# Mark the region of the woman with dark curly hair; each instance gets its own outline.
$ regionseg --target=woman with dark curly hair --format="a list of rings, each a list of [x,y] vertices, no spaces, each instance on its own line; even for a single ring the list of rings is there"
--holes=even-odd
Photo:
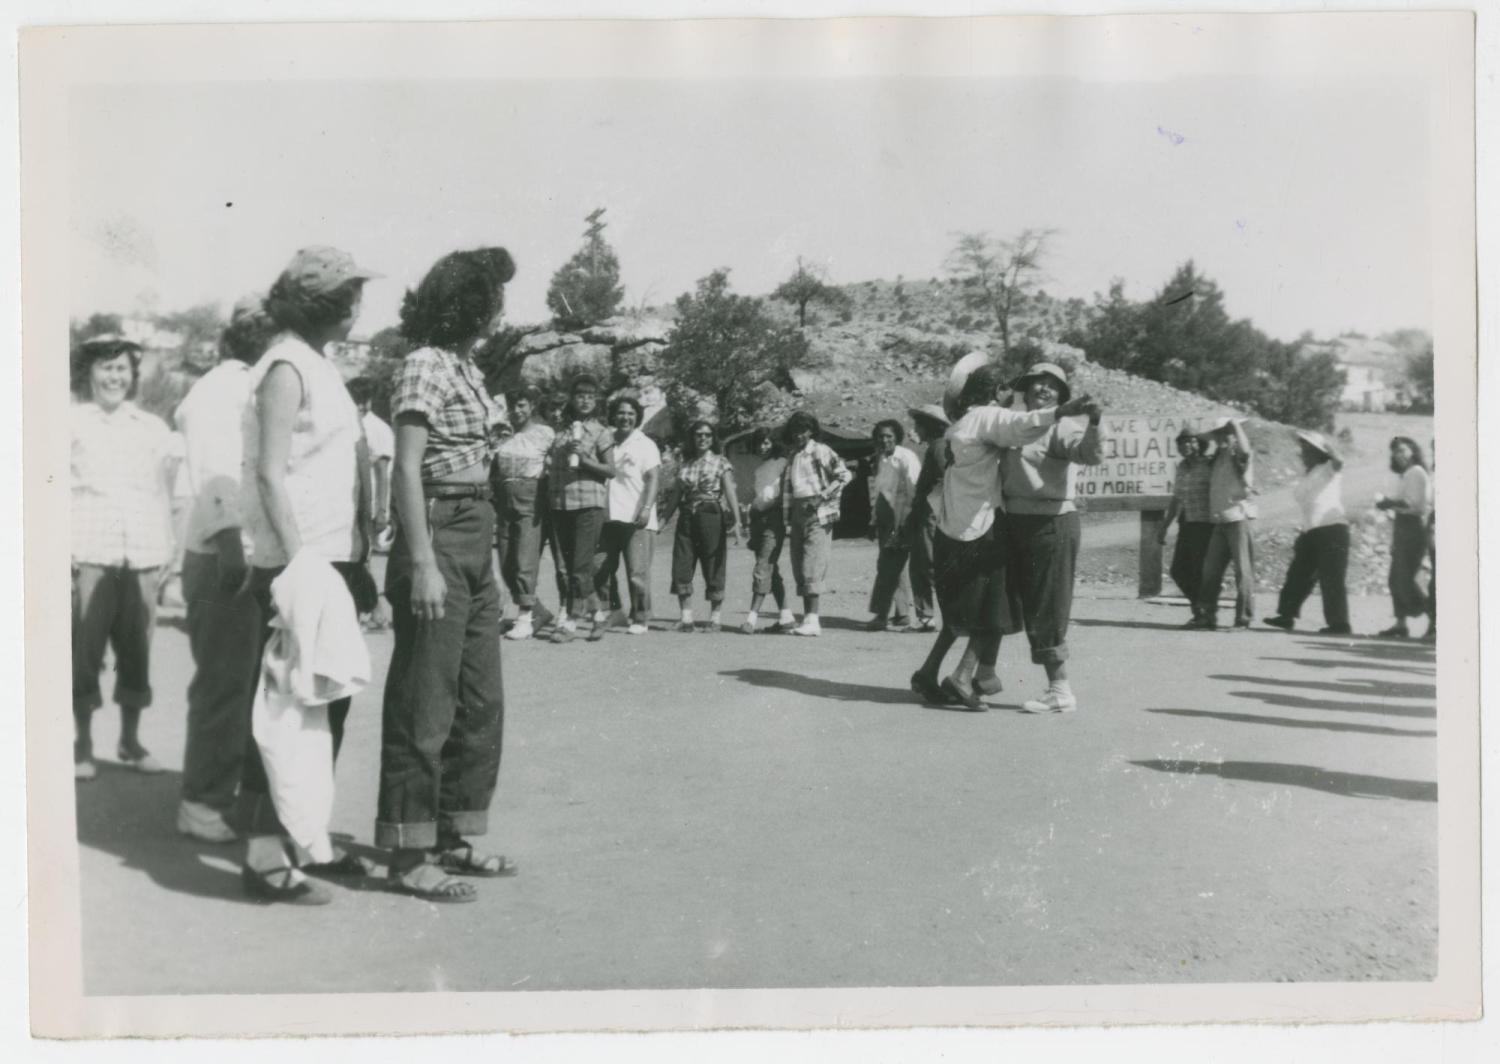
[[[677,630],[690,633],[695,630],[691,606],[694,570],[701,567],[710,611],[706,630],[713,632],[721,630],[727,559],[726,542],[732,532],[738,543],[736,491],[730,462],[717,452],[718,433],[708,421],[698,420],[689,426],[681,465],[678,470],[677,519],[673,553],[673,586],[682,610]]]
[[[244,525],[251,545],[249,590],[260,614],[262,656],[273,634],[273,583],[299,554],[328,562],[341,575],[357,607],[369,579],[363,561],[368,549],[368,528],[361,524],[363,486],[367,480],[358,412],[339,371],[323,354],[327,345],[346,338],[359,313],[365,281],[380,275],[359,267],[347,253],[327,246],[300,249],[266,296],[265,312],[280,332],[249,373],[250,401],[244,410],[242,501]],[[260,747],[253,741],[247,746],[238,803],[247,846],[241,881],[248,894],[262,900],[314,905],[332,900],[326,890],[303,875],[363,875],[365,866],[350,854],[338,856],[324,844],[324,853],[297,853],[277,812]],[[344,698],[327,704],[327,719],[336,758],[351,700]]]
[[[597,642],[607,633],[607,615],[600,609],[594,586],[595,557],[607,511],[608,483],[614,472],[608,458],[614,435],[598,420],[599,382],[591,373],[577,375],[570,386],[568,403],[559,416],[555,440],[548,457],[547,474],[550,507],[549,515],[555,555],[567,571],[567,594],[550,641],[563,644],[575,638],[579,620],[586,616],[593,618],[588,640]]]
[[[1406,618],[1428,614],[1430,607],[1428,597],[1416,581],[1428,543],[1426,523],[1431,506],[1431,482],[1421,448],[1412,437],[1397,436],[1390,441],[1390,469],[1398,479],[1394,495],[1377,497],[1376,507],[1394,514],[1389,582],[1396,623],[1378,634],[1387,638],[1406,638],[1410,635]]]
[[[610,460],[614,473],[607,487],[607,511],[595,559],[595,592],[602,604],[610,595],[611,585],[623,556],[631,606],[629,634],[646,635],[651,614],[650,567],[658,525],[656,499],[661,458],[656,444],[639,429],[644,419],[641,403],[631,395],[621,395],[609,402],[608,415],[614,430]]]
[[[405,298],[401,313],[402,335],[418,347],[405,357],[390,403],[397,435],[393,490],[399,528],[389,558],[386,589],[393,609],[394,645],[384,694],[380,777],[375,844],[392,850],[388,876],[395,889],[432,902],[471,902],[477,894],[454,875],[494,877],[512,874],[515,866],[503,856],[478,852],[468,838],[485,834],[500,765],[504,711],[498,626],[501,604],[490,558],[495,522],[490,476],[494,428],[502,416],[472,358],[476,346],[499,326],[504,287],[516,270],[511,256],[501,247],[447,254]]]
[[[907,571],[910,548],[906,526],[922,464],[914,453],[903,446],[905,432],[899,421],[888,419],[877,423],[871,432],[876,446],[874,472],[869,481],[871,500],[871,530],[879,547],[876,575],[868,607],[873,616],[866,626],[868,631],[884,631],[893,623],[899,630],[908,626],[911,592]]]

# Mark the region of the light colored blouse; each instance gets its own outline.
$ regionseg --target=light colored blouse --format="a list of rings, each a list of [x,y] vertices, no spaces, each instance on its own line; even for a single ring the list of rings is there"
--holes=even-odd
[[[250,398],[243,415],[244,466],[242,498],[245,527],[251,541],[251,565],[262,568],[282,567],[290,562],[266,512],[255,474],[261,450],[257,392],[267,373],[277,364],[286,363],[298,372],[302,386],[302,400],[294,421],[286,471],[286,491],[303,550],[331,562],[356,560],[359,554],[355,531],[358,491],[356,448],[363,435],[359,413],[336,366],[292,333],[284,333],[250,370]]]
[[[1425,520],[1431,510],[1432,502],[1432,488],[1430,476],[1426,469],[1415,464],[1408,467],[1400,477],[1390,497],[1406,503],[1406,510],[1398,512],[1408,513]]]
[[[173,554],[170,484],[172,433],[161,419],[126,401],[108,413],[92,402],[79,403],[71,409],[71,514],[73,563],[123,567],[135,570],[155,568],[168,562]]]
[[[1316,466],[1297,482],[1292,491],[1301,511],[1302,527],[1306,530],[1348,523],[1342,497],[1342,473],[1330,462],[1324,462]]]

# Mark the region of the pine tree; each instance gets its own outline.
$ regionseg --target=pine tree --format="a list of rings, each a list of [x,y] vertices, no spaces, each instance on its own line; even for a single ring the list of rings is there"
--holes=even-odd
[[[618,308],[625,292],[619,282],[620,268],[616,254],[603,237],[605,208],[597,208],[586,216],[587,224],[583,246],[553,276],[545,299],[558,327],[568,329],[584,328],[609,318]]]

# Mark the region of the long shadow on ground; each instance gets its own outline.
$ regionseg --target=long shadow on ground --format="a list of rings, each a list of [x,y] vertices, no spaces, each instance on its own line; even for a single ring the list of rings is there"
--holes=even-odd
[[[1316,721],[1283,717],[1189,709],[1154,708],[1145,710],[1150,713],[1184,717],[1214,719],[1234,723],[1246,723],[1350,733],[1390,736],[1419,737],[1434,737],[1437,733],[1432,730],[1416,730],[1334,721]]]
[[[1332,669],[1348,669],[1375,670],[1397,672],[1407,675],[1433,675],[1436,668],[1415,663],[1403,664],[1385,664],[1366,660],[1352,661],[1336,658],[1313,658],[1265,657],[1258,660],[1273,662],[1283,662],[1315,668]]]
[[[1373,638],[1349,640],[1344,637],[1330,637],[1320,640],[1312,641],[1304,639],[1297,640],[1298,645],[1306,648],[1325,651],[1334,650],[1356,657],[1383,661],[1431,664],[1435,662],[1435,646],[1409,641],[1396,641]]]
[[[1310,698],[1274,692],[1256,691],[1232,691],[1231,695],[1238,698],[1253,699],[1275,706],[1290,708],[1344,712],[1355,712],[1418,718],[1434,718],[1437,710],[1431,705],[1414,705],[1410,706],[1385,703],[1353,703]]]
[[[1388,699],[1392,698],[1415,699],[1432,699],[1436,697],[1436,687],[1432,684],[1398,682],[1365,678],[1352,678],[1347,680],[1331,682],[1327,681],[1282,679],[1260,676],[1225,674],[1212,674],[1207,678],[1239,683],[1257,683],[1274,686],[1299,688],[1365,698]]]
[[[1347,797],[1374,798],[1435,802],[1437,798],[1437,783],[1350,773],[1324,769],[1316,766],[1269,762],[1230,761],[1218,762],[1153,759],[1149,760],[1133,760],[1128,763],[1156,771],[1192,775],[1213,775],[1224,779],[1301,787]]]
[[[733,678],[750,685],[786,690],[816,697],[841,701],[870,702],[881,704],[913,704],[914,696],[904,689],[838,682],[800,674],[768,669],[746,668],[721,672],[717,675]]]

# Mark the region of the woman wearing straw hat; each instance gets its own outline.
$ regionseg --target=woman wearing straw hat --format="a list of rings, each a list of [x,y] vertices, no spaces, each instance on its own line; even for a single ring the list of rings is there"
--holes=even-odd
[[[1023,713],[1071,713],[1077,706],[1065,668],[1069,655],[1066,639],[1070,619],[1076,564],[1081,541],[1081,522],[1074,499],[1076,465],[1098,465],[1103,459],[1099,405],[1090,401],[1085,407],[1087,427],[1058,421],[1032,443],[1006,451],[1000,466],[1005,510],[1005,551],[1010,580],[1019,596],[1033,664],[1044,666],[1049,686],[1041,698],[1024,701]],[[1028,412],[1067,404],[1072,393],[1065,372],[1058,365],[1043,362],[1034,364],[1010,386],[1022,395]]]
[[[1290,631],[1315,583],[1319,586],[1326,625],[1319,634],[1344,635],[1351,633],[1345,582],[1350,544],[1350,532],[1342,497],[1342,464],[1326,437],[1317,432],[1299,431],[1297,436],[1306,473],[1294,487],[1294,496],[1301,510],[1302,530],[1295,541],[1292,558],[1279,597],[1277,614],[1265,620],[1267,625]]]
[[[935,507],[927,505],[915,520],[907,519],[907,538],[910,549],[909,571],[916,630],[926,632],[935,630],[937,626],[934,620],[935,604],[932,575],[932,550],[936,521]],[[920,482],[924,472],[932,484],[941,484],[943,468],[942,437],[950,423],[941,406],[934,403],[908,409],[918,439],[926,445],[918,476]]]

